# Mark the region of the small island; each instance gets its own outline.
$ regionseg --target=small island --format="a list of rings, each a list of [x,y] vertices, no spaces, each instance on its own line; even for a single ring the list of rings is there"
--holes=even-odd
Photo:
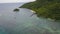
[[[42,17],[46,18],[50,18],[56,20],[60,20],[60,0],[37,0],[34,2],[27,3],[20,7],[18,8],[27,8],[32,10],[35,11],[38,17],[42,16]]]
[[[19,12],[19,9],[17,8],[12,11],[16,12]]]

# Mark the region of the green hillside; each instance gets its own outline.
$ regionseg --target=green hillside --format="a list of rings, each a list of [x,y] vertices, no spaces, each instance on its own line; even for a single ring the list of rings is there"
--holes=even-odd
[[[38,17],[43,16],[41,17],[49,18],[57,20],[60,20],[60,0],[37,0],[34,2],[27,3],[20,7],[18,8],[27,8],[35,11]]]

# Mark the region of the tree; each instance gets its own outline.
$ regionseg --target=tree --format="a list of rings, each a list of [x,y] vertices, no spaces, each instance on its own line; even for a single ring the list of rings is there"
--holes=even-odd
[[[18,7],[20,8],[24,7],[22,8],[28,8],[35,11],[37,14],[37,16],[42,16],[48,18],[59,20],[60,20],[60,0],[36,0],[35,2],[31,2],[23,5],[24,6]]]

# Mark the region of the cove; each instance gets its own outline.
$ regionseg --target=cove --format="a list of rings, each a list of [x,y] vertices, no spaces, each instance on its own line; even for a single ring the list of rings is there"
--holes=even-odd
[[[60,22],[56,21],[58,22],[50,20],[49,20],[45,18],[40,17],[39,19],[37,16],[37,15],[30,16],[33,14],[30,9],[23,8],[19,8],[20,11],[16,13],[16,12],[13,11],[14,9],[24,4],[25,3],[7,3],[5,4],[0,4],[0,34],[60,34]]]

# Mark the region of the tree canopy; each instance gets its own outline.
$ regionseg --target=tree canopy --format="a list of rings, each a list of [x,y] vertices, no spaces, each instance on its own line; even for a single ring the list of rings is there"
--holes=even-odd
[[[26,8],[33,10],[38,14],[36,15],[40,17],[41,16],[48,18],[55,19],[56,20],[60,20],[60,0],[37,0],[34,2],[27,3],[20,7],[18,8],[23,8],[21,7]]]

